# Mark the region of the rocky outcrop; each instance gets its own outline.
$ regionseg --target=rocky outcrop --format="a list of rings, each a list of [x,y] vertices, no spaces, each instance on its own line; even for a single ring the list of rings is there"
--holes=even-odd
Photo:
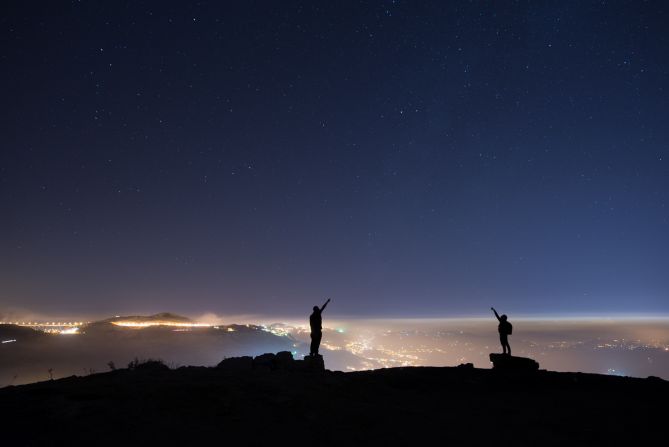
[[[253,359],[253,369],[258,370],[265,370],[269,371],[278,369],[275,360],[277,356],[273,353],[266,353],[261,355],[257,356]]]
[[[304,357],[304,360],[301,361],[302,365],[300,365],[304,370],[313,371],[324,371],[325,369],[323,357],[319,353],[314,355],[309,355]]]
[[[291,369],[294,365],[295,362],[291,352],[287,351],[280,351],[275,355],[273,364],[275,369]]]
[[[539,363],[532,359],[523,357],[517,357],[505,354],[500,354],[490,353],[490,360],[493,364],[493,369],[500,371],[527,372],[536,372],[539,368]]]
[[[322,355],[309,356],[305,356],[303,360],[295,360],[291,352],[287,351],[281,351],[275,354],[273,353],[267,353],[254,357],[247,356],[227,358],[221,361],[217,366],[220,369],[231,371],[248,371],[252,370],[261,371],[276,371],[280,370],[287,371],[325,371],[324,361]]]
[[[249,356],[244,356],[242,357],[238,357],[226,358],[220,362],[217,366],[218,368],[231,371],[244,371],[253,369],[253,358]]]

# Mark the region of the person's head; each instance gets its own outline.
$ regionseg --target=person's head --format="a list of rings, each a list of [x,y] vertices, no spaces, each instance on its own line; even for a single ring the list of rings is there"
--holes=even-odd
[[[500,318],[502,321],[506,321],[507,319],[507,315],[503,314]]]
[[[314,312],[316,312],[320,310],[321,309],[317,306],[314,306],[313,309]]]

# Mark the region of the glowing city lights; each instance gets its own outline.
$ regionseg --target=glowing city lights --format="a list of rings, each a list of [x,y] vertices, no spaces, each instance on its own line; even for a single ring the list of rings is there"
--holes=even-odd
[[[88,323],[80,321],[50,321],[46,322],[28,321],[2,321],[0,325],[12,325],[31,328],[40,331],[51,334],[60,334],[69,335],[78,334],[81,326]]]
[[[116,321],[111,323],[114,325],[123,327],[136,328],[143,328],[155,326],[164,326],[179,327],[188,328],[207,327],[211,327],[211,324],[201,323],[182,322],[168,321],[160,321],[153,320],[149,321]]]

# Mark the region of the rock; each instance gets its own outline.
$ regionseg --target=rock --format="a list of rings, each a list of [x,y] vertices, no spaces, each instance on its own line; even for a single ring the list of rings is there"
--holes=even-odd
[[[314,355],[305,355],[303,360],[301,362],[300,369],[307,371],[325,371],[324,361],[322,356],[319,354]]]
[[[257,356],[253,360],[253,369],[260,370],[270,370],[274,369],[275,357],[277,356],[273,353],[267,353]]]
[[[294,365],[294,361],[292,353],[288,351],[281,351],[276,354],[274,361],[274,369],[283,370],[287,370],[292,369]]]
[[[242,357],[237,357],[227,358],[221,361],[217,366],[219,368],[232,371],[245,371],[253,369],[253,358],[249,356],[244,356]]]
[[[489,357],[491,362],[493,363],[493,369],[501,371],[528,372],[534,372],[539,370],[539,363],[534,360],[529,358],[512,356],[505,354],[491,353]]]
[[[473,363],[464,363],[460,364],[456,367],[459,369],[473,370],[474,368],[474,367]]]
[[[219,368],[234,371],[245,371],[254,369],[262,371],[283,370],[289,370],[294,369],[294,360],[292,354],[288,351],[281,351],[276,354],[272,353],[265,353],[254,358],[249,356],[228,358],[221,361],[217,366]]]
[[[287,370],[285,371],[302,370],[316,370],[323,371],[325,370],[322,356],[313,357],[307,356],[305,360],[299,361],[294,360],[292,353],[288,351],[281,351],[275,354],[273,353],[266,353],[253,358],[248,356],[240,357],[227,358],[221,361],[217,366],[218,368],[233,371],[245,371],[249,370],[266,371]]]

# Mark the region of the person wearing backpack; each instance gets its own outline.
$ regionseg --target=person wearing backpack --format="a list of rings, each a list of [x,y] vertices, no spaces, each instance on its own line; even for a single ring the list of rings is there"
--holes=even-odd
[[[503,353],[511,356],[511,349],[510,345],[508,341],[508,335],[512,335],[512,324],[507,321],[507,315],[504,314],[500,316],[495,309],[491,307],[491,309],[494,313],[496,317],[499,322],[498,329],[500,336],[500,341],[502,345],[503,349]]]

